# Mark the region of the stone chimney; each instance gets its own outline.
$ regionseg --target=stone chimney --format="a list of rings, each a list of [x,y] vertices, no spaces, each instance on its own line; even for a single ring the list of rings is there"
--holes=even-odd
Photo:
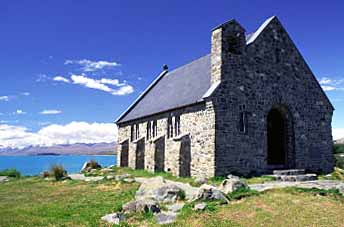
[[[245,30],[236,20],[231,20],[227,22],[218,26],[212,31],[211,44],[211,83],[213,84],[221,80],[223,72],[224,67],[230,58],[244,54],[246,49],[246,43]]]

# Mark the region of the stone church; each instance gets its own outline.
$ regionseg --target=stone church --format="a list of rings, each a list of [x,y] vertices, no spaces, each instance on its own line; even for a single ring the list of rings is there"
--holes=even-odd
[[[334,109],[309,67],[277,17],[270,17],[255,32],[247,34],[242,26],[235,20],[231,20],[214,28],[211,33],[211,53],[171,71],[165,65],[163,71],[151,84],[116,121],[118,128],[118,165],[139,169],[170,172],[177,176],[210,177],[230,174],[249,175],[268,173],[276,169],[302,169],[313,172],[330,172],[333,168],[331,121]]]

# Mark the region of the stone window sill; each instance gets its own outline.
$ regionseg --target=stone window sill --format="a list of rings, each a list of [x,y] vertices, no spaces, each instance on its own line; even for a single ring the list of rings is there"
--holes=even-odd
[[[189,133],[183,133],[185,134],[181,134],[177,136],[172,138],[174,142],[175,141],[179,141],[183,139],[183,138],[188,136],[191,134]]]

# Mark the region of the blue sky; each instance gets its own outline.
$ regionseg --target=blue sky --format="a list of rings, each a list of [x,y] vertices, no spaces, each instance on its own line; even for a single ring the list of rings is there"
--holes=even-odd
[[[344,39],[344,2],[339,0],[326,1],[278,1],[274,0],[212,1],[135,1],[118,1],[114,0],[94,1],[79,0],[39,1],[34,0],[26,1],[3,0],[0,4],[0,27],[1,31],[0,48],[1,65],[0,70],[0,124],[7,129],[19,133],[34,135],[51,125],[60,126],[62,131],[73,122],[86,124],[84,130],[99,131],[98,125],[106,127],[111,135],[117,133],[111,124],[160,72],[163,64],[168,64],[170,69],[177,67],[210,52],[210,32],[216,25],[235,17],[249,32],[256,30],[263,21],[272,15],[278,16],[322,85],[336,109],[333,121],[333,128],[344,136],[344,100],[344,68],[343,59],[344,47],[342,43]],[[62,132],[56,132],[50,129],[53,136],[60,135],[63,140]],[[94,126],[93,122],[100,123]]]

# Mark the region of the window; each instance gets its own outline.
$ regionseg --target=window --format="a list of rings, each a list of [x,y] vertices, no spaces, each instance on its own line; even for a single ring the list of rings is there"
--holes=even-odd
[[[168,119],[167,126],[167,138],[171,138],[180,134],[180,116],[176,116],[174,117],[170,116]]]
[[[135,129],[135,140],[137,140],[138,139],[140,135],[139,134],[139,124],[136,124]]]
[[[153,123],[153,137],[156,137],[157,135],[157,120],[154,120]]]
[[[172,116],[168,117],[167,126],[167,138],[169,138],[173,137],[173,128],[172,121],[172,117],[170,117]]]
[[[239,117],[239,132],[243,134],[247,134],[247,113],[245,109],[246,109],[245,105],[241,105],[240,108],[240,112],[241,110]]]
[[[281,50],[277,48],[275,50],[275,59],[276,63],[280,63],[281,59],[280,58],[280,54]]]
[[[175,119],[175,136],[181,135],[180,134],[180,116],[176,116]]]
[[[132,142],[133,141],[135,140],[134,132],[134,129],[135,125],[131,125],[131,137],[130,137]]]
[[[146,132],[147,130],[147,135],[146,136],[148,141],[152,136],[152,132],[151,121],[148,121],[147,123],[147,127]]]

